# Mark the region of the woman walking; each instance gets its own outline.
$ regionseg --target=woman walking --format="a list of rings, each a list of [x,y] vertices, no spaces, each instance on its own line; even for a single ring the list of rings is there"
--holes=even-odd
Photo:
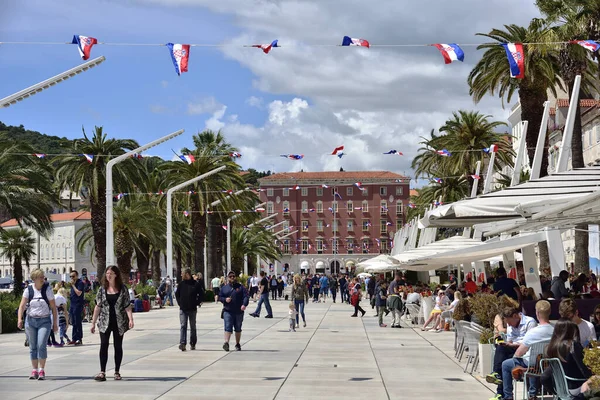
[[[299,327],[299,315],[301,315],[303,322],[303,326],[306,327],[306,322],[304,310],[305,305],[308,301],[309,296],[307,286],[302,280],[299,274],[295,274],[293,278],[292,297],[295,307],[297,312],[295,317],[296,323],[296,327],[300,328]]]
[[[366,312],[360,307],[360,301],[362,296],[361,291],[361,284],[359,283],[357,278],[354,278],[351,284],[351,304],[354,306],[355,310],[354,314],[350,317],[357,317],[360,310],[362,318]]]
[[[133,328],[134,324],[132,311],[127,287],[123,284],[121,274],[117,266],[111,265],[106,268],[105,274],[102,280],[102,285],[97,294],[96,299],[96,304],[93,315],[91,334],[95,333],[96,323],[98,320],[98,328],[101,340],[99,356],[100,360],[101,372],[96,375],[95,381],[106,381],[106,366],[108,359],[108,349],[110,336],[112,332],[115,352],[115,367],[114,380],[121,380],[120,367],[123,356],[123,350],[122,346],[124,333],[129,329]]]
[[[44,281],[44,272],[40,269],[34,269],[31,274],[31,280],[34,282],[24,290],[22,299],[19,306],[18,315],[18,326],[21,330],[24,324],[22,318],[26,305],[28,304],[26,319],[27,320],[26,333],[29,343],[32,371],[29,379],[45,380],[45,367],[47,356],[47,343],[50,335],[50,331],[58,331],[58,318],[53,291],[50,285]]]

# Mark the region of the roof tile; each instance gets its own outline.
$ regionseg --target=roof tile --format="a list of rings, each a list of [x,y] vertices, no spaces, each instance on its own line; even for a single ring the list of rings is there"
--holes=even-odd
[[[78,212],[72,212],[53,214],[51,216],[51,220],[54,224],[54,222],[70,221],[77,220],[91,220],[91,216],[90,212],[84,211],[80,211]],[[4,228],[16,226],[18,225],[16,219],[12,219],[0,224],[0,227]]]
[[[324,181],[338,179],[344,179],[360,181],[370,179],[399,179],[406,180],[410,178],[388,171],[324,171],[322,172],[292,172],[278,173],[259,179],[260,183],[266,183],[274,181],[287,180],[297,181],[308,180],[322,180]]]
[[[580,107],[587,108],[598,106],[600,103],[598,100],[592,99],[581,99],[580,102]],[[557,102],[557,107],[561,108],[565,108],[569,107],[569,99],[558,99]]]

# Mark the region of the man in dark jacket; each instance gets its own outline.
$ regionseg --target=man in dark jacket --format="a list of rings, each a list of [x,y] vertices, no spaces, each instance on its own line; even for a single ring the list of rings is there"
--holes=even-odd
[[[182,271],[182,281],[178,286],[175,294],[180,310],[180,342],[179,349],[186,352],[188,319],[190,326],[190,342],[191,350],[195,350],[197,340],[196,323],[197,308],[202,301],[203,295],[201,287],[193,278],[191,273],[191,269],[187,268]]]
[[[240,338],[241,340],[242,325],[244,313],[249,302],[249,297],[248,292],[245,287],[236,281],[236,275],[233,271],[229,271],[227,278],[227,284],[222,287],[219,294],[219,300],[223,305],[224,333],[224,342],[223,349],[229,352],[229,342],[233,331],[235,330],[235,335],[236,343],[235,347],[237,351],[241,351]],[[268,291],[266,294],[268,299]]]
[[[553,278],[551,285],[551,290],[554,296],[554,299],[560,301],[561,299],[569,294],[569,290],[566,288],[565,284],[569,278],[569,274],[567,270],[562,270],[559,274],[559,276]]]

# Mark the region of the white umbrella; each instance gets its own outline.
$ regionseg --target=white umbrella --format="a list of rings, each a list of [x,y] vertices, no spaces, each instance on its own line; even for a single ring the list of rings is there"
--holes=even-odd
[[[357,277],[362,278],[371,277],[372,275],[372,274],[365,272],[358,274]]]

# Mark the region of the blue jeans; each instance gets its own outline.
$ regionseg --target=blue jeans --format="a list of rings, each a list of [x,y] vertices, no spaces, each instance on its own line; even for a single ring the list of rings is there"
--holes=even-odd
[[[517,366],[527,367],[527,363],[523,359],[519,358],[512,358],[506,360],[502,362],[503,395],[505,399],[508,398],[513,398],[513,384],[512,369]],[[536,379],[530,376],[529,381],[529,396],[535,396],[537,390]]]
[[[169,300],[169,304],[172,306],[174,305],[173,300],[172,291],[170,291],[165,294],[165,298],[163,302],[163,305],[165,305],[167,304],[167,300]]]
[[[40,318],[33,318],[27,317],[27,321],[26,332],[29,343],[30,355],[31,360],[47,359],[47,344],[51,329],[52,329],[50,316],[46,317]]]
[[[299,317],[301,314],[303,322],[305,322],[305,316],[304,312],[305,302],[304,300],[294,300],[294,304],[297,312],[296,319],[296,325],[299,325]]]
[[[83,336],[82,319],[83,305],[72,305],[69,310],[69,316],[70,322],[72,326],[72,340],[77,341],[82,340]]]
[[[189,311],[180,310],[180,344],[187,345],[187,336],[188,320],[189,318],[190,330],[190,345],[195,346],[197,341],[196,318],[197,313],[197,309]]]
[[[238,313],[234,314],[227,311],[223,311],[224,327],[224,331],[231,333],[235,330],[235,332],[242,332],[242,325],[244,313]]]
[[[264,303],[266,308],[267,314],[272,316],[272,311],[271,306],[269,300],[269,294],[267,290],[266,292],[262,293],[258,302],[257,307],[254,313],[255,314],[259,316],[261,311],[262,304]]]

